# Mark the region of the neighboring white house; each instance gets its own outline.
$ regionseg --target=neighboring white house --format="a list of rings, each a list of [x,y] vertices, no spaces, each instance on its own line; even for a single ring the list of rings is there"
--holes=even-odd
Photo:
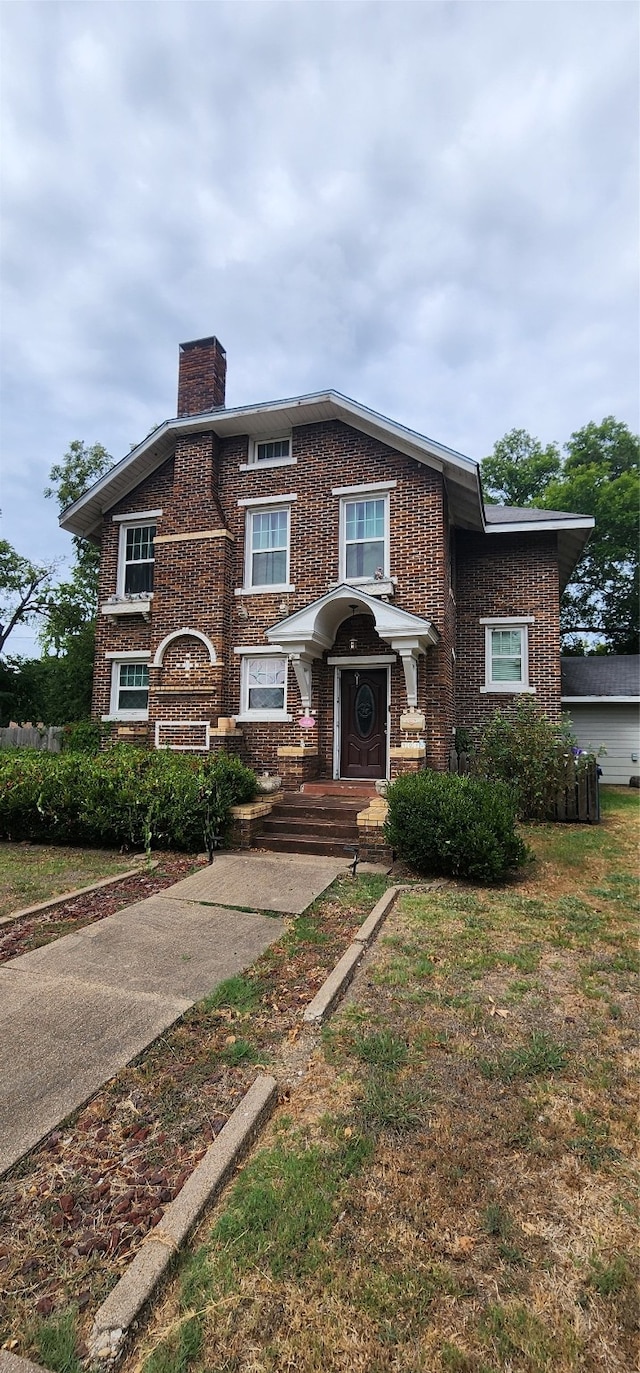
[[[579,747],[598,752],[603,783],[628,784],[631,776],[640,774],[640,655],[616,656],[562,657],[561,662],[561,698],[563,710],[568,714]]]

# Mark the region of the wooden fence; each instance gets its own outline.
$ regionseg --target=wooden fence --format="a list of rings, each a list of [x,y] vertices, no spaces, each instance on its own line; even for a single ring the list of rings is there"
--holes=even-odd
[[[63,726],[39,727],[31,725],[12,725],[0,728],[0,748],[35,748],[55,753],[60,753],[63,730]]]
[[[549,797],[548,819],[557,822],[587,823],[592,824],[599,823],[600,817],[598,767],[597,760],[592,758],[576,760],[572,755],[566,759],[563,778],[559,787]],[[464,775],[470,774],[470,757],[465,753],[458,754],[453,749],[450,758],[450,771]]]

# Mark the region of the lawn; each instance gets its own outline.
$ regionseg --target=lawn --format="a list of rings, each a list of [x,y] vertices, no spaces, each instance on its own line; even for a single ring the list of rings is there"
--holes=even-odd
[[[601,827],[529,825],[525,834],[537,861],[506,887],[418,883],[401,897],[339,1010],[321,1034],[302,1030],[301,1011],[386,883],[383,878],[340,879],[249,972],[199,1005],[9,1175],[3,1184],[4,1224],[0,1231],[0,1264],[8,1298],[1,1339],[59,1373],[75,1373],[94,1310],[263,1063],[281,1080],[283,1100],[246,1165],[195,1234],[128,1355],[123,1373],[447,1373],[627,1373],[635,1357],[637,1311],[634,1260],[638,1215],[631,1174],[638,1087],[634,1079],[637,893],[634,876],[638,796],[607,788]]]
[[[106,850],[95,850],[48,846],[25,843],[0,843],[0,917],[29,906],[89,884],[102,878],[116,875],[135,866],[132,856]]]
[[[225,1198],[203,1225],[127,1366],[127,1373],[265,1373],[364,1370],[368,1373],[572,1373],[579,1370],[628,1373],[637,1351],[637,1202],[631,1173],[638,1092],[633,1073],[637,893],[633,874],[637,796],[605,792],[601,827],[531,826],[526,833],[538,860],[522,879],[498,890],[457,884],[403,896],[341,1009],[326,1029],[302,1084],[275,1116],[267,1136]]]

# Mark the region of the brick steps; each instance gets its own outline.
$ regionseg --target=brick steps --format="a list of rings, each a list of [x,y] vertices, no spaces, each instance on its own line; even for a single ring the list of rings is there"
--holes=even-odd
[[[345,850],[352,851],[358,844],[357,813],[366,807],[375,791],[369,783],[325,783],[305,783],[300,792],[285,792],[265,819],[262,830],[256,841],[257,847],[271,851],[314,853],[345,858]]]

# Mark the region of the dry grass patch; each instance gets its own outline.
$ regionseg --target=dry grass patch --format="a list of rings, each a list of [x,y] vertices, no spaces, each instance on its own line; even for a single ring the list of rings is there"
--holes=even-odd
[[[460,886],[404,895],[323,1038],[323,1056],[311,1059],[308,1078],[277,1115],[263,1146],[200,1233],[126,1368],[128,1373],[347,1373],[499,1373],[629,1373],[637,1352],[636,1253],[637,1213],[632,1171],[637,1093],[633,1077],[635,896],[632,883],[634,800],[614,795],[604,803],[615,808],[601,829],[530,827],[526,838],[538,849],[537,869],[503,889]]]

